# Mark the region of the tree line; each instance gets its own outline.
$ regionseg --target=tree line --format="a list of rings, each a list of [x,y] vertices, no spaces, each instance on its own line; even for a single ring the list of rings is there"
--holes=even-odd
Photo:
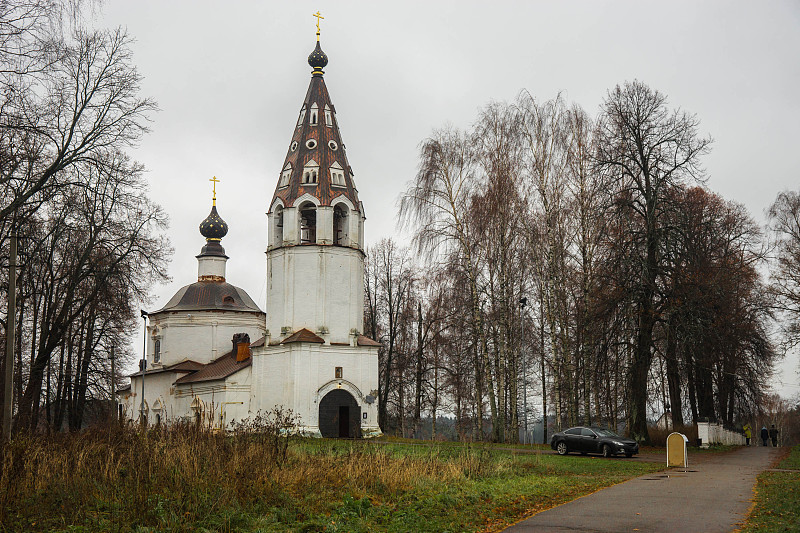
[[[593,423],[626,428],[637,440],[648,441],[647,420],[667,410],[676,425],[703,417],[732,424],[764,410],[774,362],[800,340],[800,193],[782,191],[768,212],[769,225],[762,229],[742,206],[705,189],[702,161],[712,142],[700,134],[696,116],[669,107],[665,95],[637,81],[609,90],[596,118],[560,96],[541,102],[525,91],[512,103],[491,103],[481,110],[470,129],[438,129],[420,144],[419,168],[400,201],[400,222],[414,237],[409,249],[387,238],[368,250],[366,267],[365,333],[382,342],[378,397],[382,428],[413,436],[427,420],[451,413],[461,438],[512,442],[536,419],[553,420],[556,426]],[[83,25],[82,1],[22,0],[0,5],[0,334],[15,330],[14,430],[78,428],[84,424],[89,403],[109,398],[114,357],[120,370],[134,353],[126,343],[137,320],[136,308],[153,282],[164,279],[169,249],[164,211],[147,197],[141,166],[128,155],[145,132],[157,104],[139,94],[141,78],[132,61],[129,38],[122,30],[90,30]],[[7,321],[9,246],[12,233],[20,238],[16,320]]]
[[[83,24],[81,2],[32,0],[0,3],[0,248],[3,347],[9,328],[15,328],[14,431],[81,427],[91,401],[109,399],[112,380],[120,380],[120,372],[111,375],[112,357],[118,370],[133,356],[127,341],[138,317],[136,307],[154,281],[166,279],[165,269],[170,247],[163,234],[167,220],[162,210],[147,197],[142,167],[126,153],[139,141],[157,104],[139,94],[141,78],[132,61],[129,37],[121,30],[91,30]],[[19,239],[16,321],[8,323],[9,245],[12,233]]]
[[[513,103],[491,103],[482,109],[470,129],[438,129],[421,143],[418,171],[400,200],[399,221],[414,236],[411,249],[386,239],[367,251],[365,330],[381,342],[379,399],[380,422],[383,429],[413,436],[426,416],[434,422],[440,413],[453,413],[461,438],[515,442],[534,419],[554,420],[555,427],[594,423],[622,429],[641,442],[649,442],[648,421],[667,411],[676,426],[703,418],[734,425],[763,411],[775,363],[784,349],[798,341],[800,250],[800,195],[782,192],[769,212],[771,226],[762,229],[742,205],[723,198],[704,187],[703,156],[709,152],[711,139],[700,134],[698,117],[669,107],[666,96],[636,80],[609,90],[596,118],[560,95],[544,102],[523,91]],[[779,344],[772,333],[777,323],[785,324]]]

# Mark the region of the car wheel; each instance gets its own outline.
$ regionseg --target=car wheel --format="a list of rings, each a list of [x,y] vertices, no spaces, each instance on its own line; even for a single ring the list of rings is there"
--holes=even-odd
[[[564,455],[568,454],[569,451],[567,446],[565,442],[561,441],[557,444],[556,449],[558,454],[560,455]]]
[[[603,457],[611,457],[615,454],[613,454],[610,446],[606,444],[604,444],[602,448],[602,453]]]

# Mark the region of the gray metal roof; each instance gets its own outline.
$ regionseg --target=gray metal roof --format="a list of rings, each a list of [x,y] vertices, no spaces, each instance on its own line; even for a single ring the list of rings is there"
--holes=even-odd
[[[240,312],[251,312],[264,313],[254,302],[244,290],[226,282],[216,281],[198,281],[198,282],[185,286],[176,293],[163,308],[150,314],[175,311],[191,311],[214,310]]]

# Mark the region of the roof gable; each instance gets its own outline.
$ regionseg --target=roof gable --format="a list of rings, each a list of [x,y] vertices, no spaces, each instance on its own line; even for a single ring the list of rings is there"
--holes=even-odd
[[[318,336],[306,328],[302,328],[282,341],[281,344],[285,344],[297,342],[304,342],[317,343],[324,344],[324,339]]]

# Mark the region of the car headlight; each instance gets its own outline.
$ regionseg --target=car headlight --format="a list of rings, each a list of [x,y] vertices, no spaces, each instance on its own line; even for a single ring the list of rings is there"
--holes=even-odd
[[[612,443],[618,446],[623,447],[624,447],[624,444],[622,442],[618,441],[612,441]]]

